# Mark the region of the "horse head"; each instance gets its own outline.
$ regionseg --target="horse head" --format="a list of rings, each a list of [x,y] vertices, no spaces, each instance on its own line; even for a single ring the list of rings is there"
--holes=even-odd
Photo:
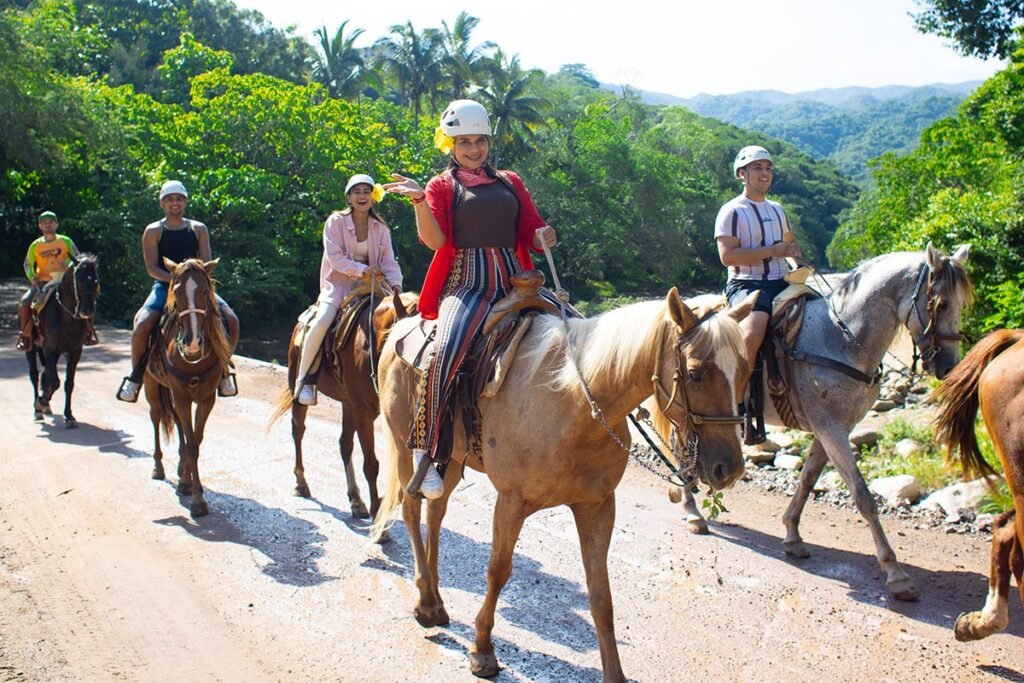
[[[74,299],[73,310],[69,311],[75,318],[83,319],[92,318],[95,314],[100,287],[98,272],[97,257],[91,254],[81,254],[75,258],[62,282],[62,289],[70,288],[71,292],[63,291],[60,298],[62,306],[67,307],[71,302],[65,303],[65,299]]]
[[[712,307],[698,306],[693,310],[680,297],[675,287],[667,295],[667,320],[673,331],[666,342],[671,348],[671,353],[662,353],[654,375],[656,404],[663,416],[672,426],[682,468],[694,470],[700,479],[716,489],[728,487],[743,474],[744,464],[738,429],[741,419],[737,413],[737,396],[750,375],[738,322],[751,313],[756,297],[755,292],[738,306],[720,313]],[[670,384],[665,378],[672,377]]]
[[[218,263],[217,259],[207,262],[197,259],[187,259],[179,264],[164,257],[164,266],[171,274],[167,303],[168,314],[173,315],[177,326],[175,344],[178,354],[188,363],[198,363],[209,355],[207,348],[210,341],[208,337],[213,329],[221,330],[215,296],[215,286],[211,274]]]
[[[965,267],[969,254],[969,245],[960,246],[953,255],[948,257],[938,250],[929,242],[917,279],[910,308],[905,323],[920,354],[924,370],[942,380],[957,363],[959,358],[959,343],[962,338],[959,327],[963,310],[970,305],[973,295],[973,288]]]

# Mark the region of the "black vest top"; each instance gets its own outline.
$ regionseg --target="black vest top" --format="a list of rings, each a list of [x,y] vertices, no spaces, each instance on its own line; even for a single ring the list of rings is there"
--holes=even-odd
[[[165,221],[161,221],[161,233],[158,243],[158,263],[162,266],[164,257],[168,258],[176,263],[180,263],[186,259],[199,257],[199,243],[198,238],[192,226],[192,220],[185,219],[185,228],[175,230],[167,228]]]
[[[516,232],[519,204],[515,194],[500,180],[494,183],[469,187],[465,187],[461,202],[453,210],[453,243],[456,248],[514,248],[516,244]]]

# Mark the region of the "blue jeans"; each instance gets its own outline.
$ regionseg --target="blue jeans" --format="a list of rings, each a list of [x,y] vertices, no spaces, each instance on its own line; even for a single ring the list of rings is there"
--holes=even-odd
[[[772,302],[775,297],[788,287],[788,283],[784,279],[773,280],[729,279],[725,288],[725,295],[730,305],[733,306],[743,301],[751,292],[755,291],[759,292],[753,310],[764,312],[771,315],[772,311]]]
[[[143,305],[143,308],[156,311],[161,311],[165,308],[168,292],[168,283],[160,281],[154,281],[151,291]],[[218,305],[222,308],[228,305],[219,295],[215,295]]]

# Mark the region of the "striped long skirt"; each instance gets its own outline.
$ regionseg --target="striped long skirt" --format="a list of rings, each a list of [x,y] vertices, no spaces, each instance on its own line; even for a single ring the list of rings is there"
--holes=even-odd
[[[417,408],[409,440],[409,447],[426,450],[433,457],[437,443],[443,410],[450,399],[456,376],[491,307],[511,289],[510,277],[521,269],[514,249],[506,248],[473,248],[458,250],[445,287],[438,314],[434,355],[419,387]]]

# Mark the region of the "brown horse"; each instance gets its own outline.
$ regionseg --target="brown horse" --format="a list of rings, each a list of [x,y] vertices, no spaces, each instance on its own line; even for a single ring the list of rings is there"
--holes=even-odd
[[[376,300],[380,304],[374,306],[372,332],[370,325],[370,306],[360,314],[357,325],[343,346],[331,353],[328,344],[336,338],[330,333],[322,357],[317,388],[319,392],[342,403],[342,428],[339,445],[348,485],[348,495],[352,516],[364,519],[376,514],[380,501],[377,485],[379,463],[375,453],[374,422],[380,411],[375,380],[376,367],[385,338],[395,322],[415,312],[419,294],[411,293],[396,294]],[[306,497],[312,496],[304,475],[302,444],[308,407],[293,400],[295,383],[301,348],[302,323],[297,323],[292,331],[288,356],[288,387],[279,396],[269,423],[272,424],[290,409],[292,417],[292,432],[295,454],[296,495]],[[370,506],[369,511],[361,498],[352,460],[354,439],[357,433],[363,455],[363,474],[369,486]]]
[[[60,387],[57,365],[62,354],[66,359],[64,390],[65,401],[64,416],[66,429],[77,428],[78,424],[72,413],[71,405],[77,365],[80,360],[87,331],[87,322],[95,313],[100,288],[97,259],[92,254],[82,254],[73,261],[38,316],[42,342],[26,352],[30,380],[33,388],[34,418],[38,421],[51,412],[49,404],[53,394]],[[43,370],[41,386],[39,380],[39,365]]]
[[[205,516],[208,512],[198,469],[199,451],[208,417],[216,401],[218,385],[231,357],[231,350],[215,296],[215,284],[210,274],[219,262],[188,259],[179,264],[165,258],[164,265],[171,274],[166,307],[166,321],[151,344],[144,385],[154,431],[154,462],[153,479],[163,480],[165,475],[162,463],[161,432],[169,439],[172,423],[177,426],[179,440],[178,495],[192,495],[190,512],[193,517]],[[193,420],[192,405],[196,406]]]
[[[655,392],[660,416],[673,424],[677,443],[688,445],[685,466],[716,489],[731,485],[744,470],[736,413],[735,387],[745,380],[747,370],[738,323],[752,308],[753,298],[724,315],[687,307],[673,287],[665,300],[639,303],[610,311],[596,318],[561,321],[555,316],[538,316],[518,348],[516,359],[498,395],[479,401],[481,457],[466,460],[471,467],[484,470],[497,491],[486,598],[476,618],[476,637],[470,653],[471,671],[478,676],[494,676],[499,669],[491,636],[498,595],[511,574],[513,551],[525,518],[542,509],[564,504],[572,510],[577,527],[605,680],[624,681],[615,639],[607,557],[615,516],[615,491],[628,460],[626,416]],[[453,458],[446,471],[444,496],[427,502],[427,539],[425,545],[420,530],[421,501],[403,493],[413,473],[411,452],[406,443],[415,408],[417,373],[397,356],[394,341],[384,346],[380,367],[381,408],[387,420],[392,462],[390,481],[373,529],[375,535],[386,530],[393,511],[401,504],[415,559],[415,582],[420,594],[413,615],[423,627],[449,623],[439,591],[438,568],[440,529],[449,498],[464,468]],[[454,454],[468,452],[465,433],[456,427],[454,434]],[[399,339],[417,317],[398,323],[389,339]],[[606,428],[596,420],[586,396],[584,383],[589,389]]]
[[[1020,420],[1024,412],[1024,329],[996,330],[982,339],[960,362],[935,392],[939,410],[936,420],[937,439],[946,446],[950,457],[957,455],[966,475],[992,476],[993,471],[980,452],[975,434],[975,419],[979,406],[989,436],[1001,462],[1015,509],[1001,515],[994,521],[988,596],[983,610],[959,615],[953,630],[958,641],[979,640],[1004,629],[1008,623],[1008,601],[1010,574],[1014,575],[1024,602],[1024,556],[1021,549],[1024,544],[1024,421]]]

